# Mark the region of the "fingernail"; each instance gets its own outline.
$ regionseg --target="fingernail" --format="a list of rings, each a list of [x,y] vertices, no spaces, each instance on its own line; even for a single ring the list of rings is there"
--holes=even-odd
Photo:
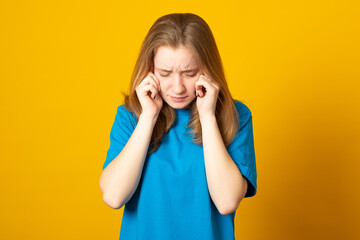
[[[158,91],[162,90],[160,88],[160,84],[158,87]]]

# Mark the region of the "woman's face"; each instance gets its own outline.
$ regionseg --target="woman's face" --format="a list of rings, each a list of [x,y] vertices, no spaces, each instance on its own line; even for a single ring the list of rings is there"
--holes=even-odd
[[[170,106],[175,109],[184,109],[188,108],[190,103],[195,99],[195,82],[198,80],[201,73],[199,66],[193,53],[189,48],[182,46],[174,49],[167,46],[162,46],[156,50],[154,58],[154,73],[158,78],[160,82],[160,87],[161,89],[160,94],[163,100]]]

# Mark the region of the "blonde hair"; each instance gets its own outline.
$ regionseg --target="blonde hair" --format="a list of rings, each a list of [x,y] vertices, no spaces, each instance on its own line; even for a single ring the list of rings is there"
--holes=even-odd
[[[176,48],[182,45],[192,50],[201,68],[215,81],[219,84],[220,88],[215,113],[219,129],[226,147],[232,142],[238,130],[239,124],[237,112],[226,81],[222,63],[212,32],[206,22],[200,17],[194,14],[188,13],[176,13],[163,16],[156,20],[150,29],[143,42],[132,74],[129,94],[125,94],[125,107],[130,111],[134,113],[137,119],[142,112],[142,108],[136,93],[135,89],[146,76],[149,71],[153,72],[154,68],[154,55],[157,49],[162,46],[166,46]],[[152,134],[150,148],[150,152],[155,152],[160,145],[163,135],[167,133],[173,124],[176,117],[175,110],[164,101]],[[196,105],[196,97],[190,105],[190,118],[188,126],[193,137],[193,142],[202,146],[202,131],[199,116]]]

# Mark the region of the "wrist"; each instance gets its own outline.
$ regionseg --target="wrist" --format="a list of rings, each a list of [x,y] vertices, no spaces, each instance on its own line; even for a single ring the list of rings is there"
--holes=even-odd
[[[158,114],[153,115],[155,114],[147,113],[144,112],[139,115],[139,121],[147,123],[152,125],[153,126],[154,126],[157,120],[158,116]]]
[[[203,115],[205,116],[200,116],[200,121],[202,125],[212,124],[217,123],[216,116],[214,115]]]

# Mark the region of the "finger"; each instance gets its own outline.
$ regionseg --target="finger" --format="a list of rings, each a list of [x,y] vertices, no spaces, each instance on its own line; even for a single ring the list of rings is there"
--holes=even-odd
[[[219,89],[219,85],[213,80],[203,76],[200,76],[199,80],[196,82],[198,82],[203,85],[206,89],[214,90],[214,91]]]
[[[157,102],[162,102],[162,99],[161,94],[158,93],[158,95],[157,93],[154,100]]]
[[[155,87],[151,84],[147,84],[149,85],[146,85],[139,89],[140,93],[144,96],[149,96],[153,99],[154,99],[158,92],[156,87]]]
[[[201,93],[203,85],[201,85],[201,84],[198,79],[195,83],[195,95],[199,97],[203,96],[202,95],[202,93]]]
[[[138,86],[138,87],[142,87],[148,84],[149,84],[150,77],[147,75],[140,83]]]
[[[149,71],[143,80],[142,80],[138,86],[142,87],[143,86],[149,83],[150,79],[152,79],[151,76],[152,73],[150,72]]]
[[[150,84],[154,86],[154,88],[156,88],[158,92],[159,90],[159,86],[157,82],[150,76],[149,75],[149,80],[148,84]]]
[[[202,98],[205,94],[206,93],[206,89],[201,85],[198,85],[195,90],[195,95]]]
[[[156,82],[158,87],[158,91],[162,90],[160,88],[160,81],[155,74],[151,73],[149,73],[149,76]]]
[[[207,75],[200,75],[199,80],[201,78],[202,79],[210,83],[210,84],[214,84],[215,83],[211,78],[206,76]]]
[[[160,83],[160,81],[157,76],[153,73],[149,73],[149,77],[150,75],[159,85]]]
[[[200,79],[195,83],[195,88],[200,97],[203,97],[207,91],[208,93],[209,89],[211,91],[213,88],[213,86],[207,81],[202,78],[198,78]]]

